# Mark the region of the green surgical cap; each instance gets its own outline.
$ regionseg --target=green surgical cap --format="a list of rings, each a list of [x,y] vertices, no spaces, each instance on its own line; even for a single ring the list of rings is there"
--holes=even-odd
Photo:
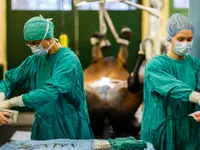
[[[24,28],[24,39],[25,41],[29,41],[42,40],[44,38],[47,28],[48,25],[46,24],[49,24],[49,26],[45,39],[54,38],[54,24],[48,19],[43,18],[42,16],[37,16],[39,17],[34,17],[30,19],[25,23]]]

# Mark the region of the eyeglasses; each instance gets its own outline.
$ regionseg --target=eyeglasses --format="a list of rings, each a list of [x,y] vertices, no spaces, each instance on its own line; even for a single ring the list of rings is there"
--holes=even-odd
[[[31,41],[25,42],[25,45],[30,46],[28,47],[32,46],[36,46],[40,44],[42,42],[39,40],[35,41]]]

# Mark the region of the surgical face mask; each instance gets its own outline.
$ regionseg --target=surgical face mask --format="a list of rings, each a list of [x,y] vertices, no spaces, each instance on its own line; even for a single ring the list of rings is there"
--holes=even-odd
[[[191,52],[192,42],[175,42],[175,45],[173,50],[177,55],[181,56],[185,56],[189,54]]]
[[[189,42],[178,42],[173,39],[173,38],[171,38],[174,42],[175,43],[174,46],[173,50],[177,55],[181,56],[185,56],[189,54],[190,52],[191,54],[192,42],[193,41]]]
[[[49,47],[49,48],[45,50],[45,48],[44,50],[41,44],[41,43],[37,46],[32,46],[30,47],[33,54],[38,56],[47,55],[49,51],[50,48],[54,45],[56,41],[54,41]]]

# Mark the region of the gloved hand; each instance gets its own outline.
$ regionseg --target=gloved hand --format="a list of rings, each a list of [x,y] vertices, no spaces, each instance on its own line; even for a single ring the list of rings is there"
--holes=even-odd
[[[9,112],[0,112],[0,125],[7,125],[11,124],[11,120],[10,120],[7,118],[12,116],[11,115]]]
[[[188,116],[192,116],[197,122],[200,122],[200,111],[197,111],[193,113]]]
[[[5,94],[2,92],[0,92],[0,102],[5,100]]]
[[[195,91],[194,91],[190,94],[189,99],[189,101],[195,103],[199,104],[200,106],[200,93]]]
[[[23,95],[17,97],[15,97],[8,100],[7,100],[0,102],[0,109],[6,109],[17,106],[22,107],[24,107],[23,100],[22,102],[22,97]]]

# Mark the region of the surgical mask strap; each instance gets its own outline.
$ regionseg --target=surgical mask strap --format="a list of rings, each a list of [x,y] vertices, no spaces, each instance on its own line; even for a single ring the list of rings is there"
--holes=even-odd
[[[49,50],[56,42],[55,40],[49,47],[47,50],[48,52]]]
[[[176,44],[176,41],[169,35],[168,35],[172,41],[173,40]]]
[[[59,43],[59,40],[56,38],[54,38],[57,43]]]
[[[49,21],[47,19],[47,25],[45,33],[43,38],[41,42],[40,41],[40,45],[44,39],[45,39],[48,32],[49,26]]]
[[[168,36],[176,43],[178,41],[176,41],[169,35]],[[189,41],[188,43],[190,43]],[[191,42],[192,42],[192,41],[191,40]]]
[[[49,26],[49,21],[51,21],[53,19],[51,18],[47,19],[46,18],[47,24],[46,31],[42,40],[40,43],[41,44],[44,39],[45,39],[48,32]],[[40,13],[40,17],[43,18],[45,18],[41,15]]]

